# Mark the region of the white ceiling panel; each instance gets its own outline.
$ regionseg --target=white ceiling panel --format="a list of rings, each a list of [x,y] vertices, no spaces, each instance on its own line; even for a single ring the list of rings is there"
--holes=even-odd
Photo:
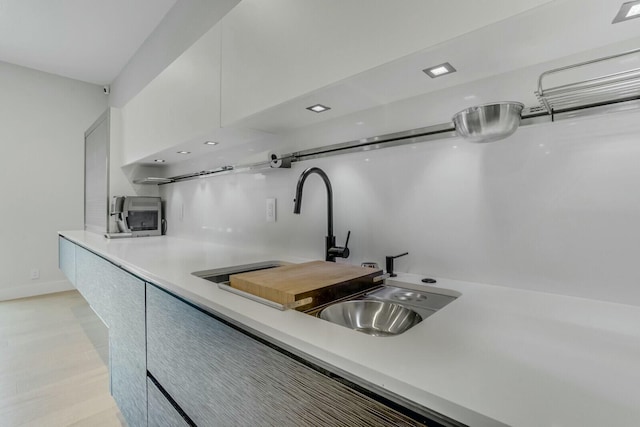
[[[0,0],[0,61],[6,62],[96,84],[108,84],[115,78],[144,41],[173,6],[177,0]]]

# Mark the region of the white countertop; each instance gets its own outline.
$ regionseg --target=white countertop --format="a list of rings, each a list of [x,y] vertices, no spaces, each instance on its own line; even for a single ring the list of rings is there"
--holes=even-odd
[[[188,300],[280,342],[414,402],[472,426],[510,425],[539,427],[544,426],[640,426],[640,307],[507,288],[440,278],[432,289],[420,283],[421,276],[399,274],[395,280],[437,292],[437,287],[462,293],[458,299],[403,334],[395,337],[373,337],[291,310],[283,312],[219,289],[215,284],[190,274],[197,271],[276,259],[295,262],[307,261],[280,254],[267,253],[165,236],[109,240],[97,234],[80,231],[68,231],[60,234],[116,263],[123,268]]]

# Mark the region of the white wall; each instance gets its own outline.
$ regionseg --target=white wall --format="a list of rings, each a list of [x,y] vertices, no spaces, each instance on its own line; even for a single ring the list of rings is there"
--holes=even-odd
[[[262,174],[239,174],[208,178],[161,186],[161,194],[166,198],[169,234],[230,244],[268,248],[309,258],[322,259],[326,224],[325,190],[319,177],[310,177],[306,185],[301,216],[292,215],[295,185],[300,172],[308,166],[321,166],[332,179],[335,199],[335,233],[342,244],[349,228],[352,232],[350,262],[375,261],[384,266],[384,256],[409,251],[410,255],[397,261],[397,270],[439,277],[444,277],[640,305],[640,274],[636,266],[640,245],[640,198],[636,193],[640,175],[640,114],[635,112],[523,127],[507,140],[490,144],[474,144],[454,139],[302,162],[290,170],[277,170]],[[265,222],[265,198],[278,198],[278,222]],[[328,122],[325,133],[332,131]]]
[[[336,233],[341,243],[348,229],[353,230],[351,262],[384,261],[384,256],[408,250],[411,255],[398,261],[398,270],[640,305],[640,291],[633,285],[639,278],[633,268],[632,255],[640,249],[634,222],[640,208],[631,197],[640,153],[632,141],[639,134],[638,115],[620,114],[571,123],[563,122],[520,129],[509,141],[488,145],[471,145],[452,140],[306,162],[289,171],[276,171],[263,175],[231,175],[163,186],[159,188],[168,205],[169,234],[245,246],[258,246],[322,259],[325,216],[324,190],[315,177],[309,181],[301,217],[291,214],[295,181],[304,167],[315,165],[325,168],[332,178],[336,195]],[[538,74],[552,67],[547,62],[478,81],[472,81],[422,97],[404,98],[414,93],[410,83],[397,92],[403,96],[381,96],[378,109],[352,114],[332,102],[333,111],[317,118],[317,124],[291,130],[298,122],[291,109],[277,108],[243,121],[241,126],[280,133],[271,144],[222,142],[220,156],[234,152],[253,153],[262,160],[267,148],[281,153],[449,121],[454,112],[467,106],[504,99],[525,100],[531,107]],[[123,108],[124,158],[133,161],[162,149],[175,152],[180,141],[190,140],[189,121],[172,112],[175,102],[205,112],[188,92],[179,88],[169,76],[185,77],[191,74],[172,70],[178,60]],[[344,91],[339,99],[353,101],[351,94],[360,92],[360,99],[377,98],[366,86],[377,84],[380,94],[413,69],[424,86],[433,84],[420,73],[422,60],[407,68],[408,56],[391,67],[378,67],[374,81],[360,75],[304,96],[305,91],[350,75],[357,69],[304,88],[300,85],[282,99],[301,96],[289,104],[301,116],[311,97]],[[590,58],[600,55],[583,49],[613,42],[611,54],[634,42],[629,25],[610,28],[608,19],[586,45],[565,43],[552,48],[546,38],[538,38],[527,60],[511,56],[508,68],[573,53]],[[265,198],[279,198],[279,221],[273,225],[264,222]],[[259,2],[243,2],[221,22],[225,28]],[[509,23],[482,30],[483,39],[503,42],[505,32],[500,32]],[[596,2],[588,16],[600,22],[611,6],[605,0]],[[271,85],[259,80],[260,89],[278,92],[292,83],[276,71],[279,84]],[[535,10],[544,12],[561,5],[562,16],[572,13],[573,1],[561,1]],[[408,44],[400,43],[400,56],[425,46],[419,37]],[[521,15],[515,23],[547,22],[528,18],[544,16],[531,12]],[[501,56],[497,55],[481,75],[493,75]],[[476,77],[477,68],[462,66],[453,79],[466,73]],[[576,62],[576,57],[562,57],[555,66]],[[230,163],[219,156],[208,168]],[[195,53],[195,59],[212,59],[208,49],[204,55]],[[161,126],[168,123],[176,132],[170,136]],[[190,161],[208,161],[194,151]],[[140,134],[126,130],[133,124],[140,127]],[[169,113],[153,116],[154,106]],[[240,106],[248,105],[246,97],[237,97]],[[247,43],[252,60],[255,44]],[[566,26],[568,32],[576,32],[576,24]],[[271,104],[261,101],[256,111]],[[233,48],[225,34],[222,41]],[[246,60],[237,63],[248,70]],[[274,117],[290,127],[279,126]],[[482,54],[482,49],[472,49],[473,53]],[[148,94],[164,94],[155,99]]]
[[[2,94],[0,98],[0,142],[2,149],[0,160],[0,175],[2,182],[2,211],[0,215],[0,300],[25,296],[65,289],[70,286],[57,267],[57,230],[83,229],[84,132],[106,108],[107,102],[101,87],[0,62],[0,86]],[[40,280],[30,280],[30,271],[33,267],[40,270]]]

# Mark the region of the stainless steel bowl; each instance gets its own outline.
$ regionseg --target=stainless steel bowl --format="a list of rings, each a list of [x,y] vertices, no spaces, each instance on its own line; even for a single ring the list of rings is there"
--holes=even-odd
[[[455,114],[452,120],[459,135],[473,142],[491,142],[506,138],[514,133],[517,129],[520,123],[521,115],[524,105],[517,102],[501,102],[471,107]]]
[[[324,309],[320,314],[320,318],[345,327],[374,336],[390,336],[397,335],[407,330],[421,321],[422,317],[414,311],[400,305],[388,302],[367,300],[358,300],[338,303],[332,305]]]

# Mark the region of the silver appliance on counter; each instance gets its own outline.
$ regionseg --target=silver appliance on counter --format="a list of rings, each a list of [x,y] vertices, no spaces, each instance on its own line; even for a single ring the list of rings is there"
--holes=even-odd
[[[106,236],[110,238],[121,237],[135,237],[158,236],[163,235],[164,221],[162,217],[162,203],[160,197],[135,196],[114,196],[111,205],[111,215],[116,217],[115,218],[119,233],[111,233]]]

